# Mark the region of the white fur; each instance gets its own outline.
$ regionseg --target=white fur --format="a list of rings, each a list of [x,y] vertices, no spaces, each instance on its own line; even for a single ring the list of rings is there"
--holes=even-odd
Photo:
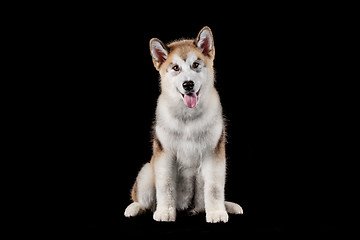
[[[220,159],[215,150],[224,131],[224,124],[219,96],[214,86],[214,79],[212,66],[206,66],[204,61],[200,62],[199,67],[196,72],[191,67],[194,61],[198,61],[197,55],[190,51],[185,60],[176,55],[172,57],[172,61],[161,78],[161,90],[156,110],[155,132],[154,136],[161,144],[162,150],[152,163],[153,167],[147,162],[137,176],[137,201],[130,204],[124,212],[127,217],[135,216],[148,209],[156,208],[153,217],[155,221],[176,221],[176,210],[185,210],[192,206],[190,214],[206,211],[206,222],[228,222],[228,212],[234,214],[243,214],[242,208],[238,204],[225,201],[224,196],[226,169],[225,159]],[[200,90],[197,106],[193,108],[189,108],[184,104],[182,94],[184,94],[182,82],[193,80],[195,93]],[[178,65],[181,70],[176,72],[171,69],[174,64]],[[153,41],[154,47],[162,46],[157,41]],[[211,37],[210,32],[206,32],[204,37]]]

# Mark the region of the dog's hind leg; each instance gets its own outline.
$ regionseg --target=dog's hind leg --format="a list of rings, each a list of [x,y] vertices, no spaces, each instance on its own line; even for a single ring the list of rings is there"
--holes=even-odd
[[[153,171],[152,167],[150,163],[146,163],[142,168],[139,173],[132,189],[131,195],[133,202],[126,209],[124,213],[125,217],[131,217],[139,215],[143,213],[148,209],[153,209],[155,205],[155,188]]]
[[[238,204],[232,202],[226,201],[225,202],[225,207],[227,212],[231,214],[243,214],[243,210],[241,206]]]

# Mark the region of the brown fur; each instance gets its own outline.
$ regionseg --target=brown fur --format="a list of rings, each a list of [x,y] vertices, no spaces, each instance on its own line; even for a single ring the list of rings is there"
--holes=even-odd
[[[131,197],[132,201],[137,202],[137,182],[136,180],[132,188],[131,193]]]
[[[168,56],[166,60],[167,61],[161,62],[156,61],[154,57],[152,58],[155,68],[161,73],[159,74],[164,74],[166,69],[168,65],[172,63],[172,58],[174,54],[178,54],[181,58],[185,60],[189,51],[195,52],[199,59],[203,60],[207,66],[211,69],[213,65],[213,61],[215,57],[215,48],[213,44],[212,46],[212,50],[209,56],[204,56],[201,51],[196,45],[199,39],[200,35],[200,33],[199,33],[196,39],[184,40],[178,40],[166,45],[156,38],[151,39],[150,42],[150,47],[151,49],[151,44],[153,40],[159,41],[164,48],[168,51]],[[205,27],[199,32],[201,32],[206,28],[208,29],[212,36],[212,34],[210,28],[206,27]]]
[[[167,46],[170,51],[168,56],[165,62],[159,66],[159,70],[161,75],[165,74],[165,72],[168,66],[172,63],[172,59],[174,55],[178,55],[183,59],[185,60],[189,51],[194,52],[197,56],[200,59],[204,61],[206,65],[211,69],[213,65],[213,61],[214,57],[210,58],[204,56],[199,49],[194,44],[194,40],[181,40],[169,44]],[[155,67],[157,66],[156,64]]]
[[[215,153],[222,161],[226,161],[226,156],[225,145],[226,141],[225,130],[220,137],[220,138],[215,149]]]
[[[161,143],[157,137],[156,138],[156,134],[153,139],[153,158],[158,158],[159,155],[162,154],[163,150],[162,144]]]

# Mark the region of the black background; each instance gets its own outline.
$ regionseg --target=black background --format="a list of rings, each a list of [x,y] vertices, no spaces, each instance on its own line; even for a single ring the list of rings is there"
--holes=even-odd
[[[339,114],[337,81],[338,73],[333,63],[338,50],[332,46],[340,37],[337,12],[327,12],[326,6],[230,6],[193,6],[165,5],[161,8],[149,8],[141,11],[133,6],[100,7],[94,6],[70,6],[52,16],[52,12],[48,13],[52,21],[45,25],[46,38],[41,40],[45,47],[44,60],[49,70],[48,99],[55,99],[48,108],[48,134],[52,140],[48,143],[54,165],[53,172],[59,173],[56,186],[60,189],[53,197],[63,210],[60,219],[60,228],[78,230],[82,233],[110,233],[120,237],[123,233],[145,234],[213,234],[217,233],[260,234],[296,235],[327,234],[342,232],[345,213],[344,166],[340,161],[343,155],[337,125]],[[226,199],[240,204],[244,210],[244,215],[230,215],[228,224],[206,224],[204,213],[192,218],[180,212],[176,223],[156,223],[150,213],[127,220],[122,213],[130,202],[130,190],[141,166],[151,158],[151,130],[159,89],[159,76],[152,63],[148,45],[151,38],[156,37],[166,43],[179,38],[194,38],[205,24],[212,29],[216,50],[214,66],[216,71],[216,86],[219,92],[227,122],[228,143],[227,148],[228,167],[226,189]]]

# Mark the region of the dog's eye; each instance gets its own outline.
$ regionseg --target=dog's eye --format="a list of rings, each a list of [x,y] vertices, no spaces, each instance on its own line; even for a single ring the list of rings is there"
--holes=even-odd
[[[199,65],[199,63],[198,62],[194,62],[192,65],[193,68],[197,68]]]
[[[179,71],[180,69],[178,65],[175,65],[171,68],[175,71]]]

